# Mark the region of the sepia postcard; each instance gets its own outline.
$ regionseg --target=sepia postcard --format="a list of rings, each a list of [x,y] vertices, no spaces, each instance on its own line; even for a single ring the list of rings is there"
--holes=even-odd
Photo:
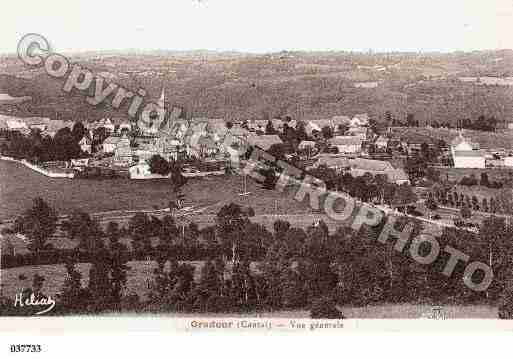
[[[218,332],[336,333],[375,330],[513,331],[513,150],[513,2],[509,0],[351,1],[190,0],[131,2],[84,0],[70,2],[29,0],[2,4],[0,59],[0,331],[24,330],[29,325],[42,331],[125,331],[134,328],[151,331]],[[8,347],[11,353],[42,351],[21,341]]]

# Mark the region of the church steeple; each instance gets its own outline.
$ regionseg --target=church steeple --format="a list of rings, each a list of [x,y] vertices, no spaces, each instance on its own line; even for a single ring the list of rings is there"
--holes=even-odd
[[[165,91],[163,86],[162,90],[161,95],[157,104],[158,104],[159,107],[165,108]]]

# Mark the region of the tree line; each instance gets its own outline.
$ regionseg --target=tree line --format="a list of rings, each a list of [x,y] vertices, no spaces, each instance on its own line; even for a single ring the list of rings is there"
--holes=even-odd
[[[88,283],[84,286],[81,280],[81,274],[76,268],[77,260],[70,259],[66,265],[67,276],[59,298],[60,310],[66,313],[118,311],[183,312],[238,312],[324,308],[331,314],[321,312],[321,316],[342,315],[335,305],[367,305],[373,303],[500,303],[506,314],[510,296],[506,283],[510,277],[513,227],[505,224],[503,218],[491,217],[484,221],[477,234],[446,228],[438,239],[441,248],[449,245],[469,255],[471,259],[489,263],[494,273],[494,280],[486,292],[475,292],[466,287],[462,280],[464,265],[457,265],[454,274],[448,278],[441,273],[448,259],[442,256],[430,265],[421,265],[406,255],[409,243],[401,253],[393,250],[396,234],[385,245],[377,241],[386,220],[374,227],[362,226],[358,231],[342,226],[332,233],[323,221],[310,225],[305,229],[292,227],[288,221],[276,220],[272,232],[260,224],[252,222],[250,210],[231,203],[220,209],[215,219],[215,224],[202,229],[193,224],[181,228],[171,216],[160,219],[151,218],[142,213],[134,215],[126,230],[111,222],[104,232],[86,217],[68,226],[69,235],[79,236],[78,249],[92,252]],[[139,264],[127,262],[131,251],[150,257],[155,264],[145,297],[131,292],[127,285],[127,273],[129,266]],[[178,249],[201,244],[207,247],[199,272],[191,262],[183,262]],[[413,220],[413,230],[409,236],[410,240],[422,232],[422,223]],[[406,218],[398,218],[394,227],[400,231],[407,223]],[[130,239],[131,250],[121,240],[125,235]],[[426,255],[430,249],[421,247],[421,255]]]
[[[82,151],[79,142],[88,132],[81,122],[76,122],[71,129],[68,127],[64,127],[58,130],[53,136],[47,135],[43,135],[41,131],[37,129],[33,129],[27,134],[16,131],[1,130],[0,135],[4,140],[0,146],[0,152],[4,155],[19,159],[26,159],[35,162],[62,161],[84,157],[88,155]],[[101,143],[108,135],[105,128],[95,130],[94,140],[93,145]]]
[[[510,199],[511,191],[507,189],[500,191],[497,196],[483,197],[480,199],[475,195],[471,195],[453,190],[448,186],[437,186],[428,195],[428,199],[435,202],[436,205],[440,204],[444,206],[455,207],[459,208],[466,207],[472,210],[486,212],[494,214],[513,214],[513,201]]]

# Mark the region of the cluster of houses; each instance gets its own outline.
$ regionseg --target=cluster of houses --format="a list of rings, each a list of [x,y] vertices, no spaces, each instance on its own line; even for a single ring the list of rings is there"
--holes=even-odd
[[[409,133],[401,139],[388,139],[387,147],[393,147],[398,146],[402,148],[404,152],[410,155],[420,152],[424,144],[430,149],[437,148],[443,157],[451,160],[451,166],[455,168],[468,169],[472,168],[477,169],[481,169],[493,167],[513,167],[513,155],[511,149],[500,148],[490,149],[483,149],[479,143],[463,135],[461,130],[448,144],[440,145],[446,142],[441,139],[436,139],[416,133]],[[379,140],[375,140],[377,145]]]
[[[49,118],[41,117],[27,117],[21,118],[13,116],[0,114],[0,128],[11,131],[17,131],[23,134],[29,134],[31,131],[36,129],[41,131],[42,135],[53,137],[59,129],[66,127],[71,129],[74,125],[74,121],[53,120]]]
[[[84,153],[91,154],[94,159],[115,167],[133,168],[139,173],[148,172],[148,160],[155,155],[159,155],[168,161],[175,160],[181,156],[210,160],[224,160],[227,156],[222,145],[226,137],[230,135],[232,145],[237,145],[237,141],[267,150],[283,141],[279,134],[284,132],[286,126],[296,129],[299,123],[295,120],[274,118],[270,120],[228,121],[216,118],[200,118],[184,119],[172,112],[160,117],[153,118],[151,125],[131,122],[123,119],[107,118],[84,124],[87,132],[79,142],[80,147]],[[327,126],[333,135],[328,141],[328,145],[338,153],[358,156],[362,151],[362,144],[369,139],[369,117],[366,113],[352,116],[337,116],[327,119],[313,120],[303,124],[309,140],[299,143],[299,149],[307,150],[311,149],[313,154],[317,142],[323,138],[323,131]],[[51,120],[47,118],[16,118],[3,115],[0,119],[0,127],[28,134],[32,129],[38,129],[44,135],[54,136],[57,131],[64,127],[72,128],[74,123],[70,121]],[[163,91],[157,105],[167,108]],[[103,138],[99,142],[96,137],[98,128],[103,128]],[[268,125],[272,125],[273,131],[269,134]]]
[[[461,133],[451,142],[450,151],[455,169],[456,168],[477,168],[481,169],[489,167],[513,167],[513,154],[505,149],[492,149],[484,150],[480,148],[480,144],[472,141],[470,138],[466,138]]]
[[[354,177],[362,176],[366,173],[369,173],[375,176],[379,174],[386,176],[389,182],[400,185],[405,184],[410,184],[409,178],[405,171],[401,168],[395,168],[389,161],[385,161],[362,158],[353,158],[338,156],[331,156],[321,155],[317,160],[312,167],[315,168],[321,166],[325,166],[335,170],[339,173],[349,173]]]
[[[169,161],[179,158],[196,158],[210,161],[225,160],[227,156],[222,145],[228,134],[235,142],[246,143],[268,151],[273,145],[281,144],[286,127],[297,129],[300,122],[290,118],[286,119],[276,118],[269,120],[228,121],[217,118],[201,118],[183,119],[178,113],[173,112],[153,118],[151,124],[129,121],[125,119],[107,118],[84,124],[87,130],[86,135],[79,142],[82,151],[113,166],[131,168],[139,173],[148,173],[148,160],[156,154]],[[386,174],[393,182],[400,184],[409,181],[403,170],[393,168],[387,161],[377,161],[375,157],[368,155],[370,146],[374,152],[385,152],[394,148],[401,148],[402,152],[409,154],[420,151],[423,144],[438,146],[420,135],[417,139],[398,139],[393,136],[375,135],[369,127],[369,117],[366,113],[353,116],[335,116],[324,119],[311,120],[302,124],[308,139],[299,143],[297,148],[309,158],[314,159],[316,166],[323,164],[339,170],[348,170],[355,175],[361,171]],[[480,149],[478,145],[460,134],[450,144],[448,151],[455,168],[484,168],[490,165],[491,155]],[[73,121],[52,120],[40,117],[20,118],[0,114],[0,128],[27,133],[36,128],[44,135],[54,136],[58,130],[65,127],[73,128]],[[502,161],[502,166],[513,166],[513,156],[504,155]],[[166,109],[164,90],[157,104]],[[328,153],[319,153],[319,143],[327,144]],[[98,128],[103,128],[104,137],[99,142],[96,137]],[[325,131],[331,134],[326,136]]]

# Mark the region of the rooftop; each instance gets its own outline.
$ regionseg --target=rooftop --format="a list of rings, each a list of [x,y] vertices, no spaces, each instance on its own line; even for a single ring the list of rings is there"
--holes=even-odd
[[[355,136],[338,136],[331,138],[329,141],[330,145],[336,146],[351,145],[361,146],[362,142],[362,138]]]
[[[455,157],[484,157],[484,152],[479,150],[474,150],[472,151],[455,151],[454,154]]]
[[[283,142],[282,141],[278,135],[264,135],[260,136],[252,136],[248,138],[248,141],[250,145],[258,147],[264,150],[268,150],[272,145],[276,144],[280,144]]]

